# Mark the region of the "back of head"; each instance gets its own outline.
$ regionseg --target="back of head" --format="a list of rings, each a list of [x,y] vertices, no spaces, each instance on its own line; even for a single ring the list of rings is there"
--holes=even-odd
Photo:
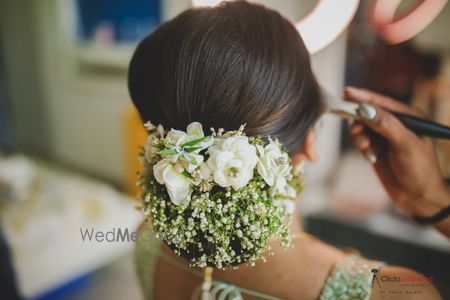
[[[222,128],[233,131],[246,122],[245,133],[249,135],[260,135],[278,138],[291,155],[298,150],[307,132],[320,115],[323,107],[317,83],[310,66],[309,53],[294,26],[277,12],[260,5],[241,1],[223,2],[217,7],[189,9],[161,26],[139,44],[130,64],[129,73],[129,89],[131,97],[143,120],[162,125],[166,128],[183,129],[191,122],[196,121],[202,123],[204,128]]]

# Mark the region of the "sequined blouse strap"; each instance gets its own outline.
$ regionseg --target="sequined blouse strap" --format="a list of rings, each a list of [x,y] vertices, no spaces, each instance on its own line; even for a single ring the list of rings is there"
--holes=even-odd
[[[383,262],[368,260],[363,258],[357,254],[349,254],[344,256],[342,260],[333,268],[325,282],[320,298],[320,300],[340,300],[353,299],[368,300],[372,291],[373,269],[378,269],[385,264]]]

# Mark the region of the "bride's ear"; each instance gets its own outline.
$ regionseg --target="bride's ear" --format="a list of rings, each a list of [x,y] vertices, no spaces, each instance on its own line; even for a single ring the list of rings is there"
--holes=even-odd
[[[315,137],[313,129],[310,129],[307,134],[304,140],[304,142],[302,146],[295,155],[294,154],[293,161],[294,165],[300,162],[301,161],[316,161],[318,160],[318,156],[315,151]]]

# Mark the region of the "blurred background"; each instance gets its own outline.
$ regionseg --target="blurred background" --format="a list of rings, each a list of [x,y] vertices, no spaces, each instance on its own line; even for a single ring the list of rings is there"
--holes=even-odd
[[[143,217],[135,208],[137,191],[135,184],[138,169],[137,154],[145,139],[145,133],[128,96],[126,81],[128,63],[138,41],[154,30],[159,24],[193,5],[212,1],[168,0],[42,0],[0,0],[0,229],[9,249],[19,291],[26,299],[141,299],[141,294],[134,274],[132,242],[88,242],[82,240],[80,230],[91,229],[110,231],[114,228],[135,230]],[[391,34],[380,25],[374,0],[344,0],[336,7],[337,0],[261,0],[260,2],[278,10],[294,22],[307,17],[317,23],[296,23],[312,53],[313,67],[321,85],[336,96],[341,95],[344,84],[365,87],[388,95],[426,110],[429,118],[450,126],[450,8],[448,4],[430,17],[425,10],[419,16],[430,21],[408,26],[409,35]],[[450,298],[450,242],[431,228],[416,225],[405,214],[394,208],[367,161],[353,149],[346,132],[346,124],[335,117],[324,115],[317,127],[320,162],[307,166],[305,191],[299,204],[306,230],[339,247],[352,247],[369,257],[412,268],[432,277],[444,297]],[[435,141],[443,173],[450,178],[450,142]],[[394,19],[414,13],[413,8],[425,1],[406,0],[395,11]]]

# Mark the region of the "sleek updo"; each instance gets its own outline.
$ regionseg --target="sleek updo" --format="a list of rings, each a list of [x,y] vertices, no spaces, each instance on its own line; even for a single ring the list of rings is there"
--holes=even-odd
[[[264,6],[243,1],[232,1],[213,7],[189,9],[162,25],[139,44],[131,60],[128,77],[130,95],[144,122],[149,120],[154,124],[162,124],[165,128],[184,129],[191,122],[198,121],[207,129],[211,127],[232,130],[238,129],[240,125],[246,123],[245,132],[249,135],[260,135],[278,138],[292,156],[299,148],[307,132],[322,113],[323,106],[318,85],[311,69],[309,54],[299,34],[291,22],[275,11]]]

